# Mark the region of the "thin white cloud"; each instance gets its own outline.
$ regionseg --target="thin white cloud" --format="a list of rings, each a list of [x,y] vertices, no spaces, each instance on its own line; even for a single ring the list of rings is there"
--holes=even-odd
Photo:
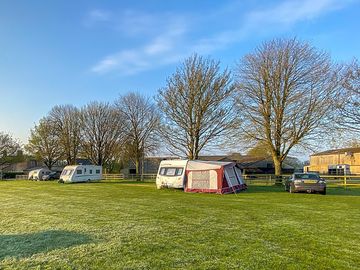
[[[199,36],[195,39],[188,36],[195,25],[199,23],[199,20],[184,16],[170,16],[166,14],[162,16],[157,16],[141,13],[137,14],[133,11],[127,11],[121,20],[117,22],[117,29],[130,35],[148,34],[152,32],[152,36],[148,42],[142,45],[132,49],[125,49],[105,57],[92,67],[91,71],[101,74],[115,71],[123,75],[135,74],[139,72],[176,62],[188,55],[194,52],[202,54],[209,54],[215,51],[223,49],[229,46],[240,42],[250,35],[267,32],[276,33],[280,33],[285,30],[302,21],[311,20],[323,15],[324,13],[338,9],[352,1],[345,1],[340,4],[334,0],[293,0],[291,1],[284,1],[274,6],[267,8],[249,11],[240,18],[235,17],[229,29],[219,32],[212,36]],[[222,11],[218,11],[217,18],[225,17],[228,18],[238,11],[225,7]],[[207,24],[209,28],[214,22],[212,13],[210,21],[206,21],[206,15],[201,26]],[[233,3],[238,5],[238,1]]]
[[[309,0],[301,1],[297,0],[295,1],[286,1],[281,3],[275,7],[263,10],[255,11],[250,14],[248,18],[248,24],[252,23],[253,24],[258,25],[264,23],[273,23],[278,24],[291,25],[297,22],[306,20],[313,19],[327,12],[341,7],[340,1],[328,0]]]
[[[102,10],[95,9],[97,10],[92,10],[89,14],[90,19],[94,20],[95,21],[109,21],[110,19],[110,12]]]
[[[332,0],[302,0],[295,0],[293,1],[285,1],[275,6],[265,9],[261,9],[248,12],[242,22],[238,27],[218,33],[211,37],[198,41],[194,47],[194,49],[204,50],[206,53],[211,52],[242,41],[249,36],[261,33],[280,33],[296,24],[300,22],[317,18],[327,12],[341,8],[346,4],[350,3],[352,1],[344,1],[340,4],[338,1]]]
[[[96,73],[106,73],[115,70],[124,75],[130,75],[150,68],[168,63],[169,59],[171,59],[171,63],[175,52],[174,48],[177,48],[177,43],[181,41],[186,32],[186,28],[184,24],[180,24],[176,22],[169,25],[167,31],[158,35],[145,45],[137,48],[123,50],[117,53],[107,56],[94,66],[90,70]]]
[[[88,27],[94,26],[95,25],[99,23],[104,23],[111,22],[112,20],[112,15],[110,11],[98,9],[94,9],[87,13],[83,21],[83,24]]]

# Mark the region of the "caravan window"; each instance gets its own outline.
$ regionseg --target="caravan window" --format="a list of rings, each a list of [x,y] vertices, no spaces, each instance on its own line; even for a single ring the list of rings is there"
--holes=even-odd
[[[91,170],[90,168],[89,173],[92,174],[92,169]]]
[[[161,168],[160,171],[160,175],[165,175],[165,172],[166,168]]]
[[[77,170],[76,173],[78,174],[82,174],[82,170],[80,169],[81,170]]]
[[[67,170],[63,170],[62,174],[60,175],[66,175],[68,171]]]
[[[100,174],[100,170],[96,170],[96,174]]]
[[[177,168],[176,171],[176,176],[181,176],[183,172],[183,168]]]
[[[183,172],[183,168],[174,168],[176,167],[170,168],[172,167],[166,168],[162,167],[161,169],[160,167],[160,175],[171,176],[181,176]]]
[[[166,176],[175,176],[176,170],[176,168],[167,168],[166,173],[165,172]]]

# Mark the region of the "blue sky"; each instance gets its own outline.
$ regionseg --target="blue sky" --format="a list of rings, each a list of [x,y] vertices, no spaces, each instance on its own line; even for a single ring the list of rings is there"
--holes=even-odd
[[[0,0],[0,131],[10,132],[25,143],[29,134],[29,129],[56,104],[72,104],[80,106],[92,100],[112,101],[120,94],[130,91],[138,91],[150,96],[156,95],[157,90],[165,85],[166,78],[172,74],[179,63],[194,52],[220,60],[223,67],[232,67],[236,61],[262,42],[275,37],[296,37],[310,42],[314,45],[329,52],[336,61],[348,61],[355,57],[360,58],[360,38],[359,34],[360,18],[360,1],[310,0],[272,1],[189,1],[185,0],[179,1],[68,1],[62,0],[44,1],[36,0],[32,1]]]

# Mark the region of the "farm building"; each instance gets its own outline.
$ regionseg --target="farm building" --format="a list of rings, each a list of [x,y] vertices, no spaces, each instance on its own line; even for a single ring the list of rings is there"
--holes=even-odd
[[[305,171],[309,171],[318,172],[322,174],[336,174],[340,175],[347,174],[360,174],[360,147],[356,148],[348,148],[329,150],[322,152],[316,153],[310,156],[310,164],[304,168]]]
[[[144,161],[143,168],[145,174],[157,174],[159,166],[161,162],[161,161],[165,160],[180,159],[180,158],[169,156],[148,156],[150,157],[145,157]],[[136,169],[134,161],[130,161],[125,164],[124,165],[123,169],[121,169],[121,173],[122,173],[126,175],[136,174]],[[141,167],[140,165],[140,171],[142,168]]]
[[[233,153],[229,155],[215,156],[199,156],[199,160],[210,161],[235,162],[241,170],[243,174],[274,174],[275,170],[273,161],[271,157],[267,156],[262,156],[242,155],[238,153]],[[296,170],[302,169],[301,162],[297,158],[291,157],[287,157],[283,163],[282,169],[284,173],[292,173]]]
[[[20,174],[27,174],[31,171],[37,169],[44,168],[47,166],[41,161],[40,161],[33,159],[30,159],[10,164],[2,171],[5,172],[16,172]],[[61,172],[66,165],[66,161],[62,160],[58,161],[53,165],[52,170],[55,171]],[[83,159],[79,158],[80,159],[76,159],[76,164],[89,165],[93,164],[87,159]]]
[[[231,162],[235,162],[238,168],[240,168],[243,174],[253,173],[260,174],[274,174],[274,165],[271,157],[260,157],[256,156],[242,155],[239,153],[233,153],[228,155],[205,155],[199,156],[198,160],[207,161]],[[155,156],[151,157],[145,157],[144,164],[144,174],[156,174],[161,161],[166,160],[176,159],[176,157],[170,156],[164,156],[158,157]],[[301,163],[298,159],[292,157],[288,157],[283,164],[283,171],[286,173],[292,173],[296,170],[301,170],[303,165]],[[121,171],[122,173],[127,174],[135,174],[135,164],[130,161]]]

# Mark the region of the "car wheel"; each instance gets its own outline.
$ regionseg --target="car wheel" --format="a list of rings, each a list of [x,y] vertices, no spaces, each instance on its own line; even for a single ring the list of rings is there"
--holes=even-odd
[[[326,188],[324,188],[324,189],[321,193],[322,195],[326,195]]]

